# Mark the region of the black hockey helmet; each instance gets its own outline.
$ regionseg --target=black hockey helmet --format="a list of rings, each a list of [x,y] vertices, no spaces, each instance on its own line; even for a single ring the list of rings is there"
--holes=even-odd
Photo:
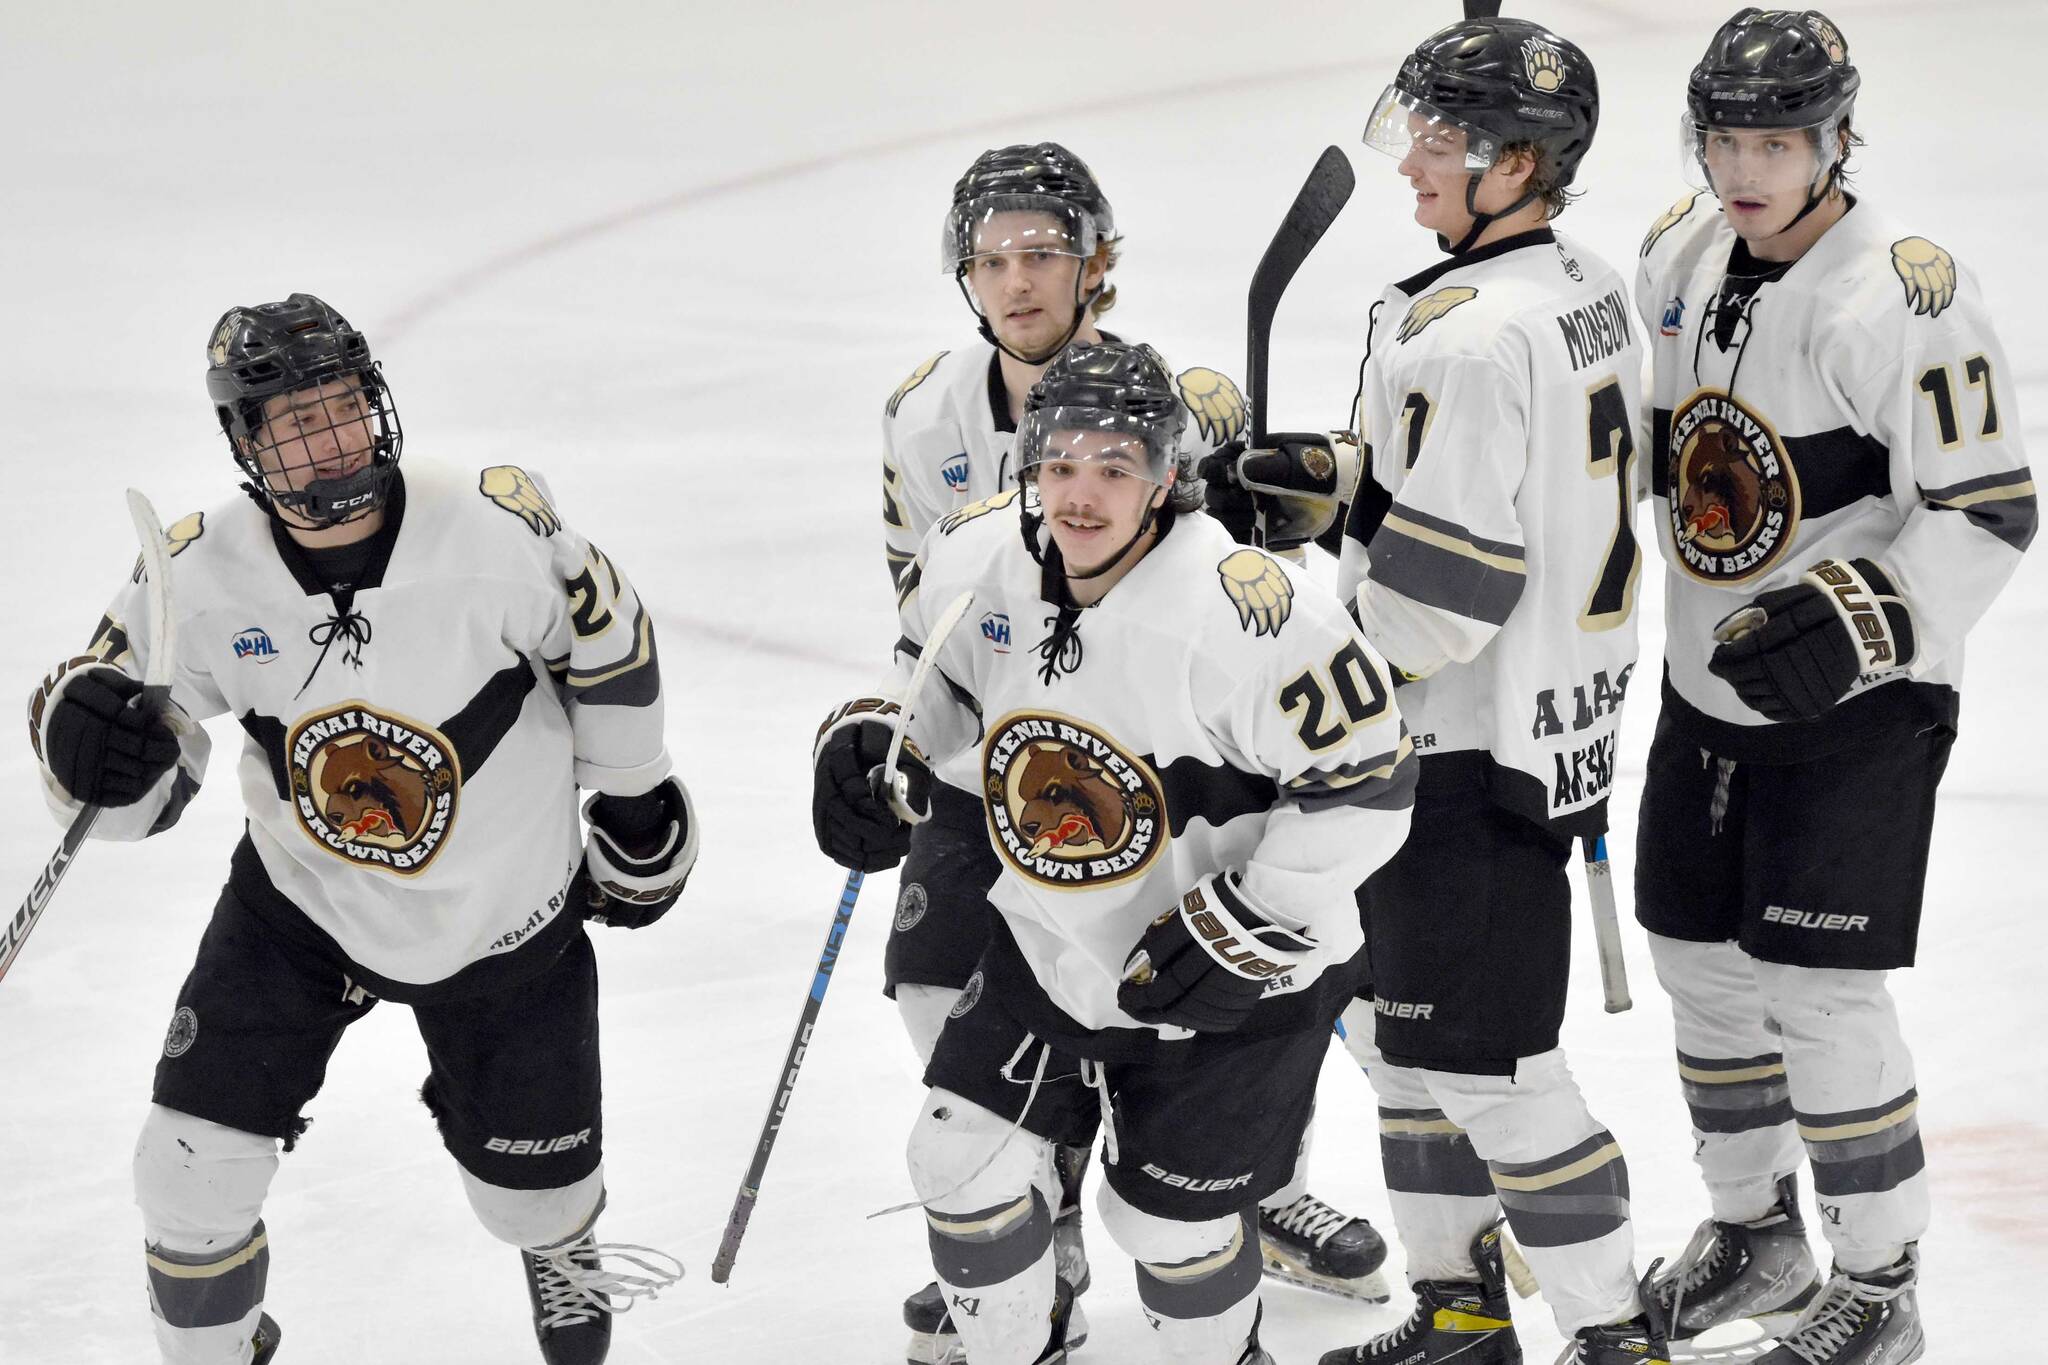
[[[1059,580],[1097,578],[1121,562],[1156,524],[1162,535],[1176,513],[1200,508],[1204,489],[1179,444],[1188,417],[1170,372],[1158,353],[1146,345],[1107,340],[1097,343],[1069,346],[1053,359],[1030,391],[1015,442],[1024,543],[1047,570],[1048,600],[1069,602]],[[1148,481],[1165,486],[1172,470],[1176,474],[1163,507],[1148,507],[1131,539],[1103,563],[1084,573],[1066,570],[1055,545],[1041,542],[1041,511],[1035,487],[1039,466],[1054,460],[1129,463]]]
[[[973,255],[996,250],[1045,249],[1085,257],[1092,256],[1098,245],[1116,238],[1113,212],[1092,171],[1080,158],[1059,143],[1045,142],[984,150],[955,184],[942,247],[942,266],[950,273],[958,272]],[[1059,236],[1009,244],[976,243],[977,232],[989,214],[1007,209],[1053,213],[1059,225]]]
[[[1435,127],[1452,127],[1464,134],[1465,166],[1470,175],[1465,203],[1475,225],[1451,251],[1464,251],[1493,220],[1521,209],[1541,193],[1533,185],[1517,203],[1490,215],[1476,208],[1478,182],[1510,146],[1529,145],[1539,150],[1548,168],[1548,188],[1569,188],[1595,134],[1599,111],[1598,77],[1582,49],[1539,24],[1519,19],[1485,17],[1452,25],[1427,38],[1408,56],[1374,108],[1364,136],[1365,144],[1401,160],[1418,137]]]
[[[1740,11],[1718,29],[1688,80],[1687,103],[1690,118],[1698,125],[1745,128],[1808,128],[1836,119],[1850,110],[1860,86],[1860,75],[1849,59],[1846,41],[1838,27],[1818,10],[1763,10],[1751,7]]]
[[[365,337],[314,294],[294,293],[283,301],[230,309],[216,324],[209,339],[207,389],[251,496],[272,513],[282,509],[318,528],[366,515],[384,502],[401,453],[402,431],[391,395]],[[316,406],[318,415],[293,418],[299,428],[288,436],[273,432],[264,412],[267,399],[352,378],[355,384]],[[308,442],[330,434],[338,444],[367,443],[371,458],[365,467],[338,478],[319,478],[316,471],[317,453]],[[298,448],[267,473],[259,451],[287,450]]]
[[[1117,238],[1113,213],[1092,171],[1080,158],[1059,143],[1017,144],[982,152],[955,184],[942,239],[942,267],[953,275],[962,294],[979,319],[982,338],[1025,364],[1039,365],[1068,345],[1107,284],[1085,291],[1085,263]],[[1028,251],[1071,256],[1083,263],[1076,276],[1074,318],[1065,335],[1046,353],[1030,357],[1012,352],[996,337],[966,276],[976,257]],[[998,229],[998,218],[1011,215]]]
[[[1171,375],[1158,353],[1146,345],[1108,341],[1069,347],[1055,358],[1030,391],[1016,442],[1019,479],[1031,479],[1037,466],[1052,459],[1098,460],[1122,456],[1139,463],[1147,479],[1164,485],[1169,471],[1177,468],[1186,415]],[[1076,432],[1101,434],[1117,438],[1105,446],[1090,441],[1091,453],[1075,449],[1068,439]]]

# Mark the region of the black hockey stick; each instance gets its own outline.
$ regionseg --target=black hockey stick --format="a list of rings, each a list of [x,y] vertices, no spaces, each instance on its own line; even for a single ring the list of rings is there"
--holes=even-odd
[[[1503,0],[1464,0],[1465,19],[1498,18]]]
[[[168,596],[168,551],[160,522],[144,494],[132,489],[127,492],[128,505],[142,551],[142,564],[151,619],[151,654],[145,669],[144,688],[130,705],[151,711],[162,707],[170,692],[173,629]],[[74,817],[57,848],[38,875],[32,890],[0,932],[0,980],[5,978],[101,813],[101,806],[87,804]]]
[[[1249,290],[1247,329],[1248,344],[1247,379],[1251,412],[1250,448],[1263,449],[1270,430],[1268,422],[1268,366],[1272,323],[1282,296],[1296,273],[1347,202],[1355,187],[1355,174],[1345,153],[1333,144],[1323,152],[1300,189],[1254,273]]]
[[[859,870],[849,872],[808,993],[780,1073],[777,1087],[712,1265],[711,1278],[717,1284],[727,1283],[765,1176],[765,1171],[789,1104],[864,878]],[[902,743],[917,697],[946,640],[973,603],[973,593],[965,592],[947,606],[935,621],[911,677],[878,783],[900,816],[917,819],[903,804],[907,786],[897,768]]]

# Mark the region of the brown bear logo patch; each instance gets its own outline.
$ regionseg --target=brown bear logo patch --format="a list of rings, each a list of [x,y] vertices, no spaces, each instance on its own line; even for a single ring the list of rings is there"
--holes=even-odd
[[[1168,840],[1161,783],[1146,764],[1124,752],[1101,731],[1062,715],[1014,714],[992,727],[984,744],[985,804],[994,840],[1009,865],[1030,880],[1059,889],[1089,889],[1141,875]]]
[[[331,852],[354,863],[405,876],[421,873],[443,846],[454,821],[460,784],[459,763],[446,737],[421,723],[351,702],[306,718],[293,727],[286,746],[295,812],[305,833]]]
[[[1669,448],[1670,530],[1681,562],[1694,577],[1717,583],[1739,583],[1766,572],[1788,549],[1799,519],[1800,500],[1797,477],[1774,430],[1763,419],[1719,389],[1702,389],[1683,402],[1674,414]]]

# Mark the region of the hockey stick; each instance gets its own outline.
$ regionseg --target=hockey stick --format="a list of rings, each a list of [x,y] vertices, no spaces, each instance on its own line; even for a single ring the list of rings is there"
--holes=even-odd
[[[1584,867],[1590,900],[1606,1013],[1626,1012],[1632,1007],[1620,934],[1617,911],[1604,836],[1583,837]]]
[[[711,1270],[713,1283],[727,1284],[756,1202],[770,1156],[790,1103],[791,1097],[865,876],[856,869],[848,875],[780,1074],[780,1080],[761,1129],[750,1165],[742,1180]],[[965,591],[944,609],[933,625],[902,700],[887,753],[876,783],[898,815],[907,820],[918,819],[907,804],[907,781],[897,767],[911,712],[945,642],[975,601],[972,593]]]
[[[1502,0],[1464,0],[1465,19],[1469,20],[1498,17],[1502,4]]]
[[[1268,367],[1272,324],[1281,298],[1297,272],[1349,199],[1355,187],[1355,174],[1345,153],[1333,144],[1321,154],[1294,200],[1253,275],[1248,296],[1247,341],[1247,379],[1251,420],[1250,449],[1264,448],[1268,435]]]
[[[147,710],[160,709],[169,695],[172,666],[173,625],[168,594],[168,550],[160,522],[145,495],[131,488],[126,496],[140,546],[150,618],[151,655],[145,669],[144,688],[130,705]],[[38,875],[32,890],[0,932],[0,980],[5,978],[94,825],[102,808],[88,803],[74,817],[57,848]]]

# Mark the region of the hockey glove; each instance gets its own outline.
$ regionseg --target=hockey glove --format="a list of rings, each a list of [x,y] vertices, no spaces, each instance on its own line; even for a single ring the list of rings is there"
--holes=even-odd
[[[1203,878],[1170,910],[1153,921],[1126,962],[1117,1002],[1126,1013],[1145,1023],[1175,1025],[1201,1032],[1229,1032],[1244,1024],[1274,977],[1284,974],[1318,946],[1311,937],[1271,923],[1258,912],[1230,872]]]
[[[60,786],[75,800],[104,807],[125,807],[140,801],[179,758],[179,741],[162,712],[130,705],[143,691],[143,683],[110,664],[91,664],[61,679],[49,704],[42,732],[43,759]]]
[[[585,852],[585,917],[593,922],[636,930],[658,920],[678,900],[698,855],[699,839],[693,805],[683,784],[672,775],[650,791],[634,797],[595,794],[583,808],[590,827]]]
[[[821,726],[814,751],[813,825],[817,846],[833,863],[869,874],[896,866],[908,852],[911,827],[893,806],[881,784],[882,772],[899,707],[895,702],[864,697],[839,707]],[[932,787],[932,771],[920,750],[906,737],[899,756],[899,770],[908,787],[905,802],[912,820],[920,821],[928,814]]]
[[[1795,585],[1762,594],[1754,602],[1723,619],[1714,630],[1719,643],[1709,662],[1710,671],[1728,683],[1743,702],[1773,722],[1817,719],[1835,705],[1862,676],[1888,673],[1904,668],[1914,658],[1915,636],[1910,609],[1885,571],[1873,561],[1858,558],[1850,561],[1824,560],[1810,568]]]
[[[1296,549],[1328,531],[1356,479],[1359,465],[1357,446],[1323,433],[1283,433],[1271,435],[1272,448],[1247,449],[1241,440],[1226,444],[1201,462],[1199,471],[1207,482],[1205,508],[1241,543],[1257,545],[1279,554]]]

